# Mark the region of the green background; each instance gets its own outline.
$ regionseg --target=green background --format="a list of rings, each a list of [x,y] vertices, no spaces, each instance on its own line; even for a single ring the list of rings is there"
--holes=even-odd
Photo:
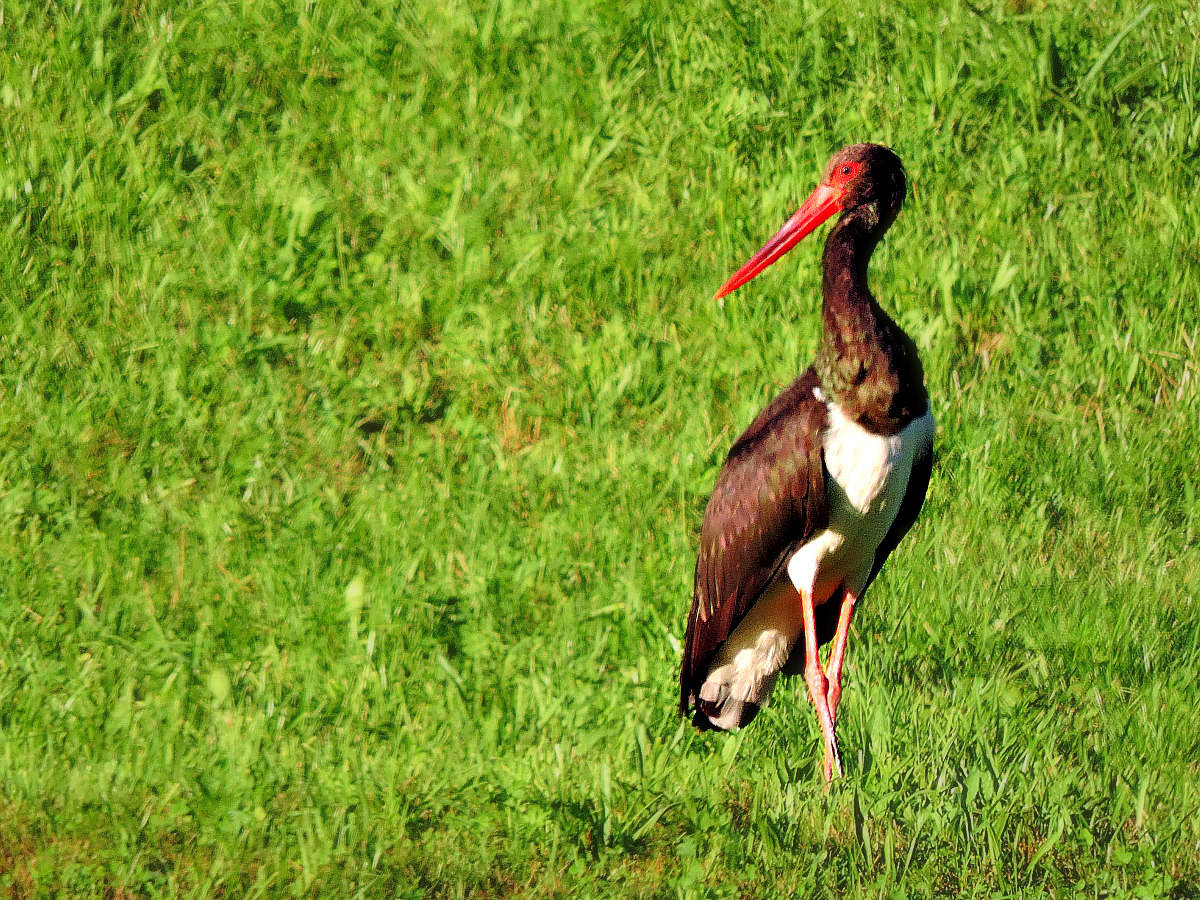
[[[1192,3],[1059,2],[845,3],[162,3],[3,3],[0,40],[0,892],[13,897],[824,896],[1200,896],[1200,624],[1197,531],[1200,244],[1200,13]],[[819,237],[719,306],[712,291],[795,210],[835,148],[860,139],[891,144],[906,162],[913,189],[872,268],[873,290],[919,343],[938,422],[938,464],[923,516],[858,612],[839,724],[848,777],[825,791],[817,726],[798,680],[744,733],[698,737],[675,715],[675,680],[701,512],[726,448],[759,408],[811,360],[819,337]]]

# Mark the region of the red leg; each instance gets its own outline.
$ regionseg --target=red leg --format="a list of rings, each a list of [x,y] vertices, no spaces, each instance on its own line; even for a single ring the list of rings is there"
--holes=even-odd
[[[837,710],[841,697],[841,677],[851,618],[857,598],[849,589],[843,588],[843,597],[840,609],[839,619],[832,647],[828,669],[828,685],[826,697],[830,712],[831,719],[836,727]],[[837,771],[839,778],[842,774],[839,760]]]
[[[840,775],[842,771],[834,728],[834,724],[827,697],[827,692],[830,684],[820,666],[816,633],[813,601],[809,592],[801,591],[801,600],[806,656],[804,675],[817,713],[823,737],[825,756],[825,773],[826,781],[831,780],[831,772],[835,770]]]

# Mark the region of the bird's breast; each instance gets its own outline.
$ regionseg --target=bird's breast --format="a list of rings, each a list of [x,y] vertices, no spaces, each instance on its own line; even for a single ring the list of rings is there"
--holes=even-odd
[[[908,485],[915,457],[932,447],[934,420],[928,410],[897,433],[884,435],[872,432],[853,420],[834,402],[827,402],[828,419],[822,438],[828,507],[828,525],[795,552],[788,564],[788,575],[797,590],[810,594],[817,605],[826,601],[839,584],[859,594],[869,579],[875,554],[900,510]]]
[[[929,410],[895,434],[883,435],[872,432],[847,416],[835,402],[828,404],[828,424],[823,437],[831,526],[859,533],[865,544],[877,546],[893,521],[905,494],[913,460],[918,453],[926,450],[932,445],[934,421]]]

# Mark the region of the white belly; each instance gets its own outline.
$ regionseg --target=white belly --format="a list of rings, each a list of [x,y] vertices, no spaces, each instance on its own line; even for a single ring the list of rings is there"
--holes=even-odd
[[[830,524],[796,552],[788,566],[789,576],[798,590],[811,592],[816,604],[824,602],[841,583],[857,595],[863,590],[873,565],[875,553],[894,521],[906,494],[914,457],[931,449],[935,422],[930,411],[909,423],[901,432],[887,436],[874,434],[846,417],[838,405],[829,402],[829,423],[823,438]]]

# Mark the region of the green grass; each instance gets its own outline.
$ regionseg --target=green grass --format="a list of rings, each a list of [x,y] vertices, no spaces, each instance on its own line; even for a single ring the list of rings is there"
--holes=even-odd
[[[747,896],[1200,897],[1200,560],[1196,495],[1200,480],[1200,192],[1200,15],[1190,2],[783,4],[547,2],[166,5],[3,4],[0,46],[0,895],[27,897]],[[849,776],[825,792],[816,723],[796,682],[744,733],[699,737],[675,717],[674,682],[702,507],[728,444],[770,396],[812,358],[818,336],[818,239],[719,307],[710,294],[797,206],[836,147],[865,138],[894,145],[908,165],[914,191],[872,268],[876,292],[919,342],[939,423],[939,463],[923,517],[857,615],[840,728]]]

